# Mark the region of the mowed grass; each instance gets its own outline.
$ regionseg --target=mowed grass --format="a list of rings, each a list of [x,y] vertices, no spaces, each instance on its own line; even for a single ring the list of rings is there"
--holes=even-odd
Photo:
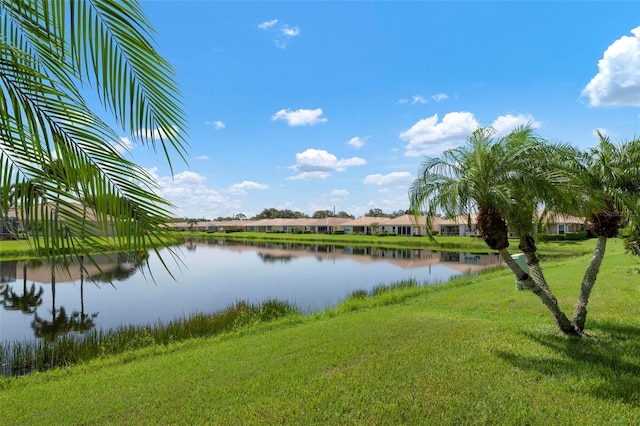
[[[0,261],[9,260],[22,260],[39,257],[34,249],[34,243],[33,239],[22,239],[18,240],[0,240]],[[106,237],[101,238],[101,249],[107,252],[111,251],[114,252],[118,251],[119,247],[114,239]],[[159,246],[165,245],[168,246],[177,244],[181,241],[178,235],[170,235],[160,242]],[[44,245],[44,240],[40,237],[40,244]]]
[[[309,317],[291,316],[272,323],[261,324],[217,337],[151,347],[79,365],[25,377],[0,379],[0,424],[368,424],[384,425],[411,424],[640,424],[640,277],[635,270],[638,261],[623,253],[621,241],[611,242],[591,299],[587,328],[592,337],[580,340],[558,334],[546,309],[530,292],[515,290],[514,278],[505,271],[493,271],[476,278],[463,278],[446,285],[419,288],[409,287],[379,292],[374,298],[358,294],[333,310]],[[555,262],[546,268],[548,280],[569,316],[589,255]]]

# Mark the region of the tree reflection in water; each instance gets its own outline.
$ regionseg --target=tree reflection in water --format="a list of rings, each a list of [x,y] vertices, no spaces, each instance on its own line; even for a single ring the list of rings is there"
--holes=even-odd
[[[50,315],[37,314],[38,309],[43,303],[45,288],[35,283],[28,287],[27,283],[30,268],[40,268],[44,263],[38,260],[31,260],[22,262],[23,271],[22,294],[18,291],[14,290],[15,286],[6,285],[0,289],[0,307],[12,311],[19,311],[26,315],[34,315],[30,325],[36,338],[41,338],[47,341],[55,341],[58,336],[70,333],[86,333],[96,327],[96,319],[99,313],[85,313],[84,286],[86,279],[96,283],[102,282],[109,283],[126,280],[148,264],[148,252],[138,253],[116,253],[106,257],[106,261],[97,263],[93,262],[85,264],[85,260],[81,256],[79,264],[74,265],[67,263],[60,256],[47,263],[51,270],[51,307],[49,311]],[[69,313],[68,308],[56,305],[57,272],[61,272],[63,277],[74,276],[71,272],[74,268],[79,275],[80,293],[80,311],[74,310]],[[87,268],[97,268],[99,272],[89,274]]]
[[[280,262],[284,263],[289,262],[293,259],[293,256],[289,255],[275,255],[268,253],[264,253],[258,252],[258,255],[263,262],[268,263],[275,263]]]
[[[52,283],[53,306],[52,307],[52,321],[40,317],[36,312],[31,324],[31,327],[36,338],[42,338],[48,341],[55,341],[58,336],[73,332],[84,333],[94,328],[95,324],[94,320],[98,315],[98,313],[86,314],[84,311],[84,273],[81,272],[80,288],[81,302],[81,312],[74,311],[68,316],[64,307],[56,309],[55,304],[55,291],[54,289],[55,283]]]
[[[39,306],[43,303],[42,297],[44,293],[44,289],[40,286],[37,291],[34,283],[32,283],[31,288],[27,291],[26,280],[24,281],[22,296],[16,293],[11,286],[7,285],[0,294],[2,300],[0,303],[4,309],[20,311],[25,314],[34,314]]]
[[[55,341],[58,336],[73,332],[85,333],[95,327],[94,320],[99,313],[87,314],[80,312],[74,311],[71,315],[67,315],[66,309],[62,307],[52,311],[52,320],[42,318],[36,313],[31,323],[31,327],[34,332],[34,336],[38,338],[42,338],[48,341]]]

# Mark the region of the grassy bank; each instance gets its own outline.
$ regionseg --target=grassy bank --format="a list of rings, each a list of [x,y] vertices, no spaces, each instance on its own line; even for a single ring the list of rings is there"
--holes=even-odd
[[[159,345],[97,360],[78,366],[12,379],[0,379],[1,422],[7,424],[391,424],[640,424],[640,278],[633,270],[638,262],[623,253],[621,241],[611,242],[590,305],[587,330],[593,337],[581,340],[558,335],[547,311],[530,292],[515,290],[514,279],[505,271],[496,271],[471,279],[462,279],[440,286],[382,291],[374,297],[355,296],[334,309],[311,317],[289,316],[272,323],[259,324],[213,338],[191,340],[170,345]],[[564,259],[547,265],[548,280],[566,311],[574,303],[588,256]]]
[[[18,260],[29,259],[38,257],[36,253],[33,249],[32,243],[27,238],[22,240],[0,240],[0,260]],[[114,252],[118,251],[119,247],[112,238],[103,237],[101,245],[106,252]],[[170,237],[160,243],[162,245],[174,245],[180,242],[181,238]]]

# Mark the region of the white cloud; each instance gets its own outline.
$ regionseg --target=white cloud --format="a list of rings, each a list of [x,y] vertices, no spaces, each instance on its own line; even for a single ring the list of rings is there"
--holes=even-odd
[[[412,99],[406,99],[404,98],[399,100],[398,103],[403,104],[409,103],[412,104],[420,103],[423,104],[427,103],[427,101],[423,96],[417,95],[415,95],[410,98]]]
[[[237,195],[243,195],[247,193],[247,190],[253,189],[258,190],[264,190],[269,189],[269,186],[265,184],[262,184],[251,181],[243,181],[243,182],[231,185],[229,188],[230,192]]]
[[[300,29],[297,27],[290,27],[287,25],[283,25],[280,29],[280,34],[276,37],[274,41],[276,46],[282,49],[286,49],[288,45],[292,38],[300,35]]]
[[[604,53],[603,57],[598,63],[599,72],[592,79],[582,91],[582,96],[588,97],[590,106],[640,106],[640,26],[631,30],[632,36],[624,36],[612,43]]]
[[[204,123],[207,124],[205,125],[214,127],[217,131],[217,129],[222,129],[226,127],[226,124],[223,122],[218,120],[216,121],[208,121]]]
[[[331,173],[319,171],[314,171],[312,172],[304,172],[297,174],[299,175],[292,176],[287,178],[287,180],[304,180],[321,179],[325,179],[331,176]]]
[[[365,138],[359,137],[353,137],[346,143],[349,145],[357,149],[358,149],[365,145],[366,136]]]
[[[120,137],[118,143],[113,144],[113,146],[118,153],[121,154],[132,151],[135,145],[128,137]]]
[[[445,93],[441,93],[433,95],[430,97],[437,102],[439,102],[448,99],[448,95]]]
[[[420,120],[407,130],[400,133],[400,139],[409,143],[406,147],[405,156],[418,156],[438,154],[463,142],[474,131],[480,126],[472,113],[468,112],[452,112],[446,114],[440,123],[438,123],[438,114]]]
[[[258,28],[261,29],[266,29],[270,28],[274,26],[278,23],[278,19],[272,19],[274,20],[267,21],[261,22],[263,23],[258,24]]]
[[[364,178],[363,183],[367,185],[377,186],[406,185],[412,182],[414,178],[412,176],[410,172],[393,172],[385,175],[379,174],[375,174],[369,175]]]
[[[210,157],[206,155],[199,155],[194,158],[197,160],[210,160]]]
[[[334,172],[344,171],[347,167],[364,165],[367,162],[363,159],[358,157],[354,157],[347,159],[340,159],[325,150],[308,149],[303,152],[296,154],[296,164],[289,168],[299,173],[298,175],[288,178],[292,180],[313,179],[323,179],[329,177]]]
[[[272,19],[274,20],[265,21],[257,25],[258,28],[262,30],[266,30],[274,34],[274,43],[277,47],[282,49],[286,49],[291,39],[300,35],[300,28],[296,26],[292,27],[285,23],[280,24],[278,19]]]
[[[319,123],[323,123],[328,120],[322,116],[323,112],[322,108],[318,108],[313,110],[309,109],[299,109],[295,111],[288,109],[283,109],[277,112],[272,116],[271,120],[286,120],[289,126],[294,126],[315,125]]]
[[[216,190],[208,186],[207,179],[203,176],[197,173],[189,171],[178,173],[174,176],[158,176],[156,168],[147,170],[159,185],[161,195],[167,200],[177,207],[174,213],[178,216],[197,217],[205,217],[209,218],[214,216],[216,211],[233,211],[239,208],[239,202],[222,195]]]
[[[348,190],[344,189],[335,189],[331,191],[330,194],[332,197],[341,198],[346,198],[350,195],[349,194]]]
[[[519,114],[516,116],[509,114],[500,116],[495,119],[491,126],[494,130],[495,129],[498,135],[505,135],[517,127],[526,125],[530,124],[532,128],[537,128],[541,126],[540,122],[536,121],[532,115],[527,115]]]
[[[282,34],[288,37],[294,37],[299,35],[300,33],[300,31],[298,27],[295,27],[291,28],[287,26],[284,26],[282,29]]]
[[[185,171],[174,175],[173,179],[174,183],[180,185],[195,185],[205,183],[207,179],[203,176],[197,173],[189,171]]]
[[[176,135],[178,130],[176,126],[173,126],[169,128],[145,129],[141,129],[133,134],[134,136],[141,137],[147,139],[151,138],[157,140],[161,139],[165,139],[169,136]]]

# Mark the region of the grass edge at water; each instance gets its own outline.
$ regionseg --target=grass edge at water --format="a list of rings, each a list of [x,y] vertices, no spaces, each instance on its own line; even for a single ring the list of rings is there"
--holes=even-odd
[[[298,309],[288,302],[275,299],[269,299],[261,303],[254,304],[243,301],[237,301],[226,308],[211,314],[199,312],[167,322],[159,321],[153,324],[139,325],[124,325],[107,330],[92,330],[83,334],[69,334],[60,336],[52,342],[46,340],[0,343],[0,375],[18,376],[38,371],[45,371],[53,368],[79,364],[95,358],[114,355],[133,350],[158,345],[166,345],[193,338],[213,336],[242,329],[288,316],[299,315]]]

